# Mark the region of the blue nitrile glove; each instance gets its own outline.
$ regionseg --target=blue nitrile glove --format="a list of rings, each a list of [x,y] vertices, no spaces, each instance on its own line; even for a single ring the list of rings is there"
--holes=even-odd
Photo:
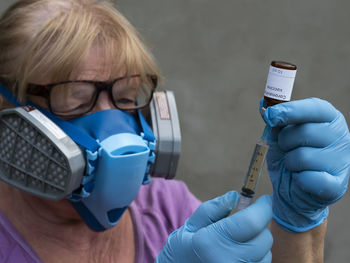
[[[275,221],[285,229],[292,232],[304,232],[322,224],[328,215],[328,206],[341,198],[346,191],[348,183],[350,160],[350,140],[349,131],[343,115],[328,102],[317,98],[308,99],[283,103],[267,108],[263,116],[267,124],[272,127],[269,140],[269,151],[267,157],[268,170],[273,187],[273,214]],[[259,106],[263,105],[264,101],[262,99]]]
[[[156,259],[154,263],[183,263],[187,262],[196,263],[229,263],[242,262],[271,262],[271,254],[270,249],[272,245],[273,241],[272,235],[266,227],[272,217],[272,202],[270,196],[261,196],[257,201],[247,208],[227,217],[239,199],[239,195],[234,190],[224,195],[203,203],[185,223],[182,227],[172,233],[169,237],[166,244]]]

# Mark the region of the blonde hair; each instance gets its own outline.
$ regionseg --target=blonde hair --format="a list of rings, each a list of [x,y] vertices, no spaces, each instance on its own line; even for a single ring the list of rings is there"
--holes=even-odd
[[[146,74],[152,74],[160,78],[153,57],[141,41],[135,29],[121,13],[117,11],[109,1],[87,0],[20,0],[11,6],[0,19],[0,81],[11,90],[22,102],[25,98],[26,87],[29,78],[36,75],[49,77],[53,82],[74,78],[73,73],[86,57],[92,46],[96,44],[103,49],[105,61],[112,62],[114,73],[123,70],[126,75],[130,75],[136,72],[146,79]]]

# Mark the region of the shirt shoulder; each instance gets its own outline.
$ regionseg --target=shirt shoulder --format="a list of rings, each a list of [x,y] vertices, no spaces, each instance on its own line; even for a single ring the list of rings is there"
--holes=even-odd
[[[15,263],[21,262],[22,263],[39,263],[41,262],[34,251],[31,248],[12,225],[0,210],[0,262]]]
[[[138,255],[140,259],[135,262],[153,262],[155,258],[165,244],[170,233],[182,226],[188,217],[190,217],[201,203],[189,190],[185,183],[174,179],[170,180],[159,178],[152,178],[151,184],[142,186],[136,198],[132,204],[133,217],[135,230],[135,236],[137,240]]]
[[[185,221],[201,203],[189,190],[185,183],[181,181],[172,179],[173,180],[168,180],[161,178],[152,178],[151,184],[142,186],[138,195],[135,201],[136,205],[146,217],[149,216],[161,218],[163,223],[168,225],[169,229],[174,230],[183,225]]]

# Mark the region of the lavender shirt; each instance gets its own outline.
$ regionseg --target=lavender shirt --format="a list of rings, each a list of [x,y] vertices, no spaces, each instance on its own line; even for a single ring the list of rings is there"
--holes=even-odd
[[[194,211],[199,206],[200,201],[193,196],[183,182],[175,180],[169,180],[153,178],[151,184],[141,187],[140,191],[134,202],[130,205],[130,209],[134,227],[136,244],[136,259],[135,263],[148,263],[153,262],[156,256],[161,250],[165,243],[169,234],[176,229],[183,225],[185,221]],[[0,210],[0,262],[15,263],[43,263],[36,254],[7,219]]]

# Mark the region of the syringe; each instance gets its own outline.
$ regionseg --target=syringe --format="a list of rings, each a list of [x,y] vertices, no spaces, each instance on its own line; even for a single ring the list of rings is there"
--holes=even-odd
[[[255,147],[254,152],[251,159],[248,171],[245,178],[244,184],[241,190],[240,198],[236,206],[236,210],[241,210],[245,208],[251,204],[255,193],[256,187],[258,184],[262,171],[268,149],[268,145],[263,141],[256,143]]]
[[[266,105],[263,106],[268,107],[280,103],[285,102],[290,100],[297,68],[295,65],[287,62],[279,61],[272,61],[270,67],[264,94],[264,98]],[[244,183],[240,194],[240,198],[235,208],[238,210],[242,210],[251,204],[257,186],[261,175],[268,148],[266,141],[270,132],[271,127],[267,125],[265,128],[261,141],[256,144],[255,148]]]

